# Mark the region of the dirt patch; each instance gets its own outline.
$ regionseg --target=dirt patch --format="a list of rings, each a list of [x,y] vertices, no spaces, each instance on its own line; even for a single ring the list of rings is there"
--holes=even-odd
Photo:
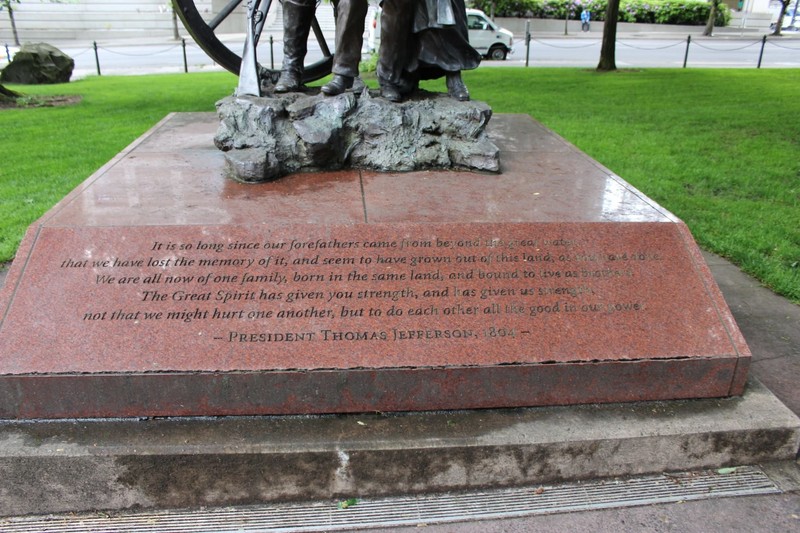
[[[45,107],[68,106],[77,104],[82,100],[82,96],[78,95],[55,95],[51,96],[33,95],[24,95],[15,99],[0,99],[0,110],[10,109],[31,108]]]

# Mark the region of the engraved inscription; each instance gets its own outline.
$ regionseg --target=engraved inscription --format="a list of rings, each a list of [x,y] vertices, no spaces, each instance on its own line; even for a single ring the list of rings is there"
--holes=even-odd
[[[39,236],[39,245],[48,252],[31,265],[4,324],[12,328],[19,316],[40,326],[18,353],[31,359],[26,368],[47,368],[46,348],[70,339],[71,356],[63,371],[75,372],[99,368],[109,371],[270,370],[411,367],[560,363],[593,360],[602,361],[684,357],[706,352],[709,344],[720,354],[731,350],[701,263],[690,252],[692,245],[679,225],[668,223],[521,223],[314,225],[310,224],[116,228],[48,229]],[[58,329],[47,327],[49,317],[59,317]]]
[[[60,258],[60,269],[85,273],[86,284],[114,293],[114,307],[102,306],[103,299],[89,300],[85,309],[76,310],[86,324],[108,322],[205,324],[213,341],[230,344],[359,343],[439,343],[484,341],[520,342],[523,338],[542,335],[542,328],[562,327],[574,316],[600,317],[607,321],[646,313],[651,304],[645,292],[630,289],[649,280],[653,266],[663,262],[663,251],[642,244],[608,248],[608,242],[596,243],[591,238],[570,236],[566,231],[515,231],[513,235],[496,236],[497,231],[482,233],[479,224],[470,235],[399,235],[387,229],[374,238],[280,238],[247,239],[202,238],[183,241],[151,240],[136,254],[85,259],[77,255]]]

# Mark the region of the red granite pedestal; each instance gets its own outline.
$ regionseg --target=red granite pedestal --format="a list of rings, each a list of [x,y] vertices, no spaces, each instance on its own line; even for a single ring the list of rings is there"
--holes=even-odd
[[[358,170],[294,175],[273,183],[245,185],[223,178],[223,157],[211,142],[218,120],[211,113],[171,115],[88,179],[29,229],[0,295],[0,418],[28,418],[328,413],[507,407],[730,396],[742,393],[751,354],[685,225],[623,180],[526,116],[495,115],[488,131],[501,149],[501,175],[438,171],[386,174]]]

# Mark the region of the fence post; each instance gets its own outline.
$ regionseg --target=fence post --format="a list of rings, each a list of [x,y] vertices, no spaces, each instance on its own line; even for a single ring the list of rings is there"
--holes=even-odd
[[[97,75],[101,76],[100,62],[99,61],[98,49],[96,41],[93,41],[93,46],[96,63],[96,67]]]
[[[766,34],[762,37],[762,41],[758,60],[757,68],[759,69],[761,68],[763,56],[765,45],[767,41],[767,36]]]
[[[527,67],[529,66],[530,50],[531,35],[530,31],[530,27],[531,23],[529,19],[526,22],[525,31],[526,51],[526,55],[525,66]]]
[[[186,49],[186,39],[182,38],[182,51],[184,68],[184,72],[188,74],[188,67]]]
[[[686,68],[687,66],[689,50],[690,45],[691,41],[691,35],[687,36],[687,41],[684,59],[683,64],[683,68]]]
[[[273,70],[275,69],[274,64],[274,59],[273,40],[273,36],[271,33],[269,37],[270,51],[270,69]]]

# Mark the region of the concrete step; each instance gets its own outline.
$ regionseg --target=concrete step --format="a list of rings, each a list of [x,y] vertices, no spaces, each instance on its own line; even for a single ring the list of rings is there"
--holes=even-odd
[[[715,468],[795,459],[800,439],[800,421],[761,384],[751,379],[744,397],[723,399],[424,413],[281,417],[250,417],[37,421],[0,422],[0,516],[123,509],[137,506],[146,509],[236,505],[259,502],[322,500],[468,490],[565,482],[586,479]]]

